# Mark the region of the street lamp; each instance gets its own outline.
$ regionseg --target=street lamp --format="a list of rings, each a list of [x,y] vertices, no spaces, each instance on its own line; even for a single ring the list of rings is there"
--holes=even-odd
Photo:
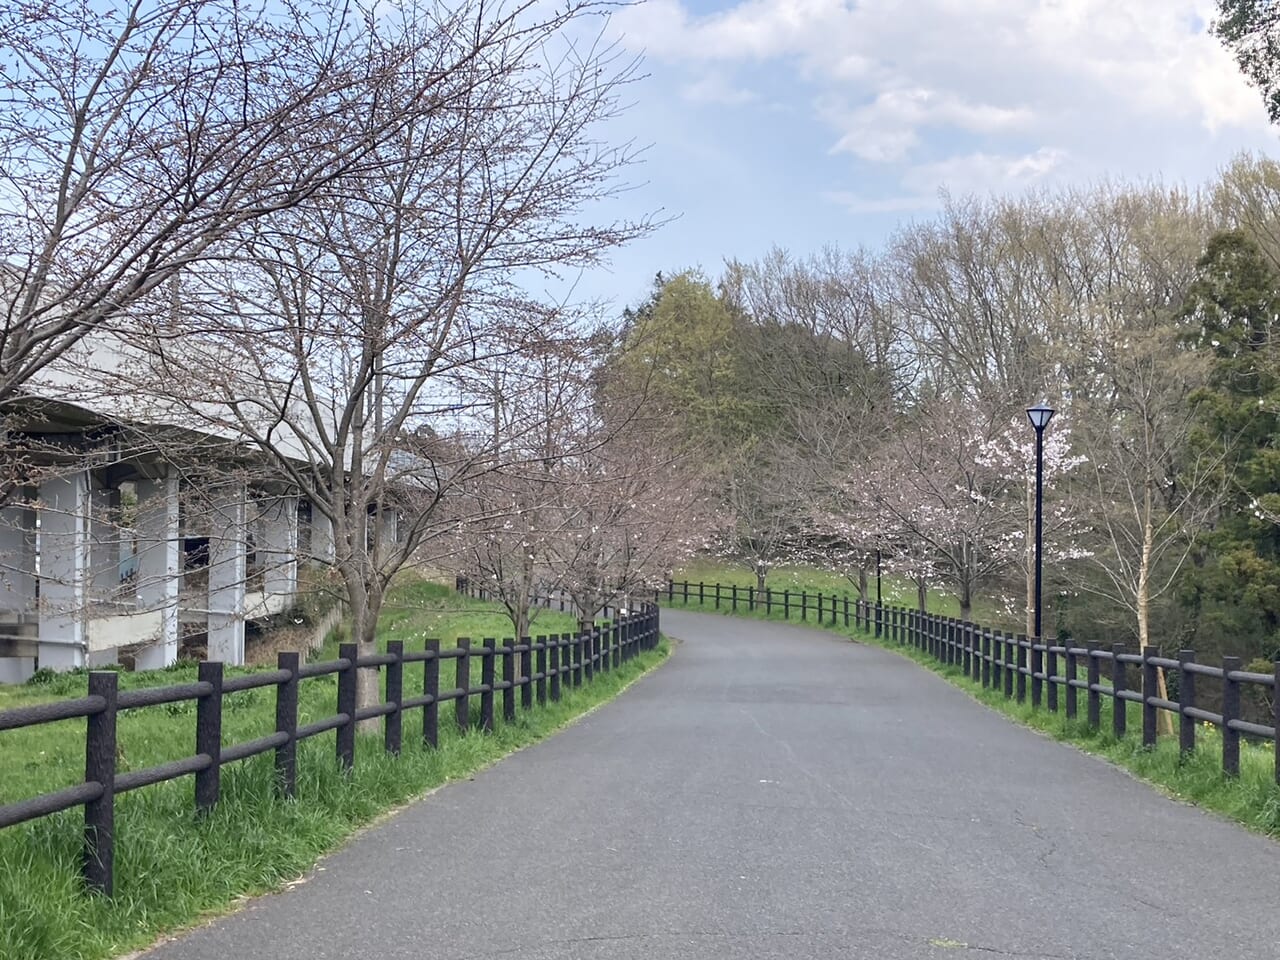
[[[1043,490],[1043,437],[1044,431],[1056,411],[1043,402],[1038,405],[1026,409],[1026,413],[1036,433],[1035,527],[1034,627],[1036,641],[1042,638],[1042,512]]]
[[[881,565],[881,549],[876,549],[876,585],[877,607],[877,615],[875,629],[877,637],[881,636],[883,615],[882,610]]]

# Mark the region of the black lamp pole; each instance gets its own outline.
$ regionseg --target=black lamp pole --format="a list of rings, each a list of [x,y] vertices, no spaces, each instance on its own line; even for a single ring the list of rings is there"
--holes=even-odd
[[[876,579],[877,601],[877,615],[875,629],[875,634],[877,637],[881,636],[882,628],[882,601],[881,578],[881,551],[877,548],[876,555]]]
[[[1042,637],[1042,515],[1043,493],[1043,432],[1056,411],[1043,403],[1038,406],[1026,409],[1027,414],[1036,433],[1035,523],[1034,628],[1035,638],[1038,642]]]

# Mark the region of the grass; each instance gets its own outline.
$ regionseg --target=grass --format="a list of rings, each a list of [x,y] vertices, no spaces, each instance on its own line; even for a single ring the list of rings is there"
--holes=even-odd
[[[545,737],[620,690],[664,659],[669,649],[663,645],[577,689],[566,688],[561,702],[521,713],[514,724],[503,724],[499,712],[492,735],[458,734],[450,707],[441,708],[439,750],[422,747],[418,712],[405,716],[405,747],[397,759],[385,755],[380,736],[358,737],[355,771],[345,776],[335,763],[332,733],[299,744],[297,800],[276,797],[270,753],[223,768],[222,799],[211,816],[193,816],[192,782],[188,777],[119,796],[116,807],[116,895],[110,900],[83,893],[79,868],[82,815],[78,809],[0,831],[0,957],[10,960],[98,960],[147,945],[158,936],[227,910],[240,898],[276,889],[300,876],[320,856],[379,815],[453,779],[461,778],[515,750]],[[0,802],[28,797],[83,778],[83,719],[0,734]],[[380,640],[420,644],[425,637],[502,636],[504,620],[492,605],[460,598],[441,587],[416,581],[398,588],[381,623]],[[194,752],[194,706],[189,711],[155,707],[122,713],[119,736],[123,767],[134,769]],[[227,701],[223,737],[229,744],[273,729],[274,698],[268,690],[233,694]],[[0,688],[0,708],[84,693],[82,675],[35,687]],[[300,683],[300,703],[309,718],[332,714],[336,705],[336,681],[329,676]],[[185,682],[195,667],[121,676],[123,687]],[[570,629],[573,620],[544,613],[535,626],[538,633]],[[420,666],[415,687],[406,666],[406,691],[420,689]],[[440,682],[452,682],[446,665]]]
[[[1221,764],[1222,738],[1216,727],[1204,723],[1197,728],[1196,751],[1182,756],[1176,737],[1161,737],[1153,749],[1141,745],[1141,707],[1135,703],[1126,704],[1128,735],[1117,740],[1110,731],[1111,700],[1104,697],[1101,729],[1093,730],[1085,720],[1085,695],[1080,695],[1080,717],[1067,721],[1063,706],[1058,713],[1032,707],[1029,700],[1020,704],[966,676],[959,667],[943,665],[927,653],[863,631],[852,625],[847,629],[840,625],[823,627],[845,635],[856,642],[873,643],[915,661],[968,692],[976,700],[1018,722],[1119,765],[1172,796],[1220,813],[1269,836],[1280,838],[1280,786],[1276,785],[1272,743],[1241,743],[1240,776],[1234,780],[1223,775]],[[737,571],[704,563],[694,569],[705,582],[732,583]],[[825,578],[809,582],[800,579],[798,587],[813,592],[830,589],[831,575],[826,573]],[[701,605],[692,597],[686,606],[679,595],[671,606],[714,612],[711,600]],[[783,620],[779,611],[767,618],[763,610],[747,611],[741,603],[738,615],[759,619]],[[956,615],[940,608],[934,611],[945,617]],[[730,613],[723,604],[720,613]],[[799,622],[793,613],[790,623]],[[683,570],[675,579],[683,579]]]

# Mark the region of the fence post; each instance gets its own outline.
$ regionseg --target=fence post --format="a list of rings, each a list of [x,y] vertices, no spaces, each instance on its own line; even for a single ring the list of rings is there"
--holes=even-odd
[[[699,581],[698,586],[698,600],[700,607],[704,602],[704,591],[705,585],[703,581]]]
[[[843,624],[844,628],[848,629],[850,625],[849,604],[849,599],[847,595],[843,597]]]
[[[735,613],[737,612],[738,600],[738,589],[736,585],[731,585],[731,611]]]
[[[456,661],[455,685],[462,693],[455,702],[455,722],[460,734],[468,734],[470,727],[469,713],[470,703],[470,678],[471,640],[462,636],[455,641],[460,654]]]
[[[497,655],[497,646],[495,638],[484,638],[481,656],[481,679],[480,728],[483,733],[491,733],[493,729],[494,713],[494,697],[495,671]]]
[[[981,644],[981,678],[982,686],[989,689],[992,684],[992,636],[989,630],[980,628]]]
[[[817,592],[817,613],[816,622],[818,626],[822,626],[824,622],[824,598],[822,592]]]
[[[1031,644],[1032,650],[1032,704],[1034,708],[1038,708],[1042,705],[1043,691],[1044,659],[1043,643],[1037,638],[1032,638]]]
[[[1127,667],[1120,657],[1124,652],[1124,645],[1116,643],[1112,647],[1112,656],[1113,736],[1117,739],[1123,738],[1126,732],[1127,720],[1127,701],[1120,696],[1120,692],[1126,689],[1127,681]]]
[[[1050,712],[1057,712],[1059,704],[1058,688],[1054,679],[1058,674],[1058,654],[1053,650],[1054,644],[1052,639],[1041,639],[1045,648],[1045,678],[1047,686],[1047,705]]]
[[[440,662],[439,657],[440,643],[439,639],[426,639],[425,648],[430,655],[424,662],[424,674],[423,693],[432,699],[424,706],[423,719],[423,743],[432,748],[438,747],[439,680]]]
[[[789,620],[790,612],[790,597],[789,588],[785,588],[783,594],[784,620]]]
[[[1192,753],[1195,748],[1195,719],[1187,714],[1187,707],[1196,707],[1195,688],[1195,674],[1187,669],[1187,665],[1195,662],[1195,651],[1183,649],[1179,653],[1180,672],[1179,681],[1179,746],[1180,754],[1184,755]]]
[[[559,702],[561,695],[561,634],[553,634],[548,637],[549,648],[547,652],[549,660],[548,670],[549,674],[549,694],[551,702]]]
[[[1090,641],[1087,645],[1088,655],[1086,672],[1088,689],[1087,694],[1087,722],[1091,729],[1096,730],[1100,727],[1101,696],[1098,688],[1100,681],[1100,659],[1097,655],[1098,647],[1097,643]]]
[[[535,671],[538,677],[536,684],[536,695],[538,706],[544,706],[547,702],[548,645],[548,636],[539,634],[536,639],[537,646]]]
[[[883,633],[883,605],[878,601],[875,606],[875,636],[877,639],[882,637]]]
[[[346,722],[338,727],[336,733],[336,754],[343,771],[350,771],[353,767],[356,723],[357,653],[357,644],[347,643],[339,646],[339,658],[349,661],[348,666],[338,673],[337,712],[347,716]]]
[[[620,668],[623,646],[624,629],[622,621],[615,621],[612,625],[611,630],[612,668],[615,669]]]
[[[584,682],[590,682],[592,674],[592,669],[589,661],[591,624],[580,621],[576,639],[577,655],[577,661],[574,674],[574,686],[578,687]]]
[[[1157,677],[1157,667],[1150,659],[1159,656],[1159,649],[1149,645],[1142,649],[1142,702],[1143,722],[1142,741],[1144,746],[1149,747],[1156,745],[1157,733],[1157,708],[1149,702],[1156,694],[1158,688]]]
[[[1078,708],[1078,690],[1073,684],[1076,678],[1076,657],[1069,639],[1064,644],[1064,664],[1065,684],[1064,688],[1066,716],[1068,720],[1076,720]]]
[[[771,617],[773,600],[772,597],[772,589],[766,586],[765,595],[766,615]]]
[[[1231,722],[1240,718],[1240,689],[1238,681],[1231,679],[1231,672],[1240,670],[1241,662],[1239,657],[1225,656],[1222,663],[1223,677],[1222,738],[1222,763],[1224,775],[1235,779],[1239,774],[1239,748],[1240,740],[1239,731],[1232,729]]]
[[[223,666],[221,662],[204,661],[198,665],[198,681],[211,685],[211,692],[197,699],[196,736],[196,753],[208,756],[211,762],[209,766],[195,774],[195,806],[198,814],[208,814],[217,804],[220,793],[221,741]]]
[[[1027,695],[1027,675],[1028,669],[1027,665],[1031,663],[1030,649],[1025,635],[1017,634],[1015,640],[1016,682],[1016,702],[1025,703]]]
[[[296,796],[296,770],[298,698],[298,672],[300,664],[300,654],[295,651],[280,651],[277,656],[277,669],[289,672],[289,678],[276,685],[276,732],[284,734],[287,739],[275,749],[274,759],[277,792],[285,799]]]
[[[669,578],[667,585],[668,599],[668,603],[673,602],[674,598],[674,582]]]
[[[385,682],[385,701],[394,708],[384,716],[384,751],[397,756],[401,752],[402,738],[402,719],[401,704],[403,700],[403,641],[388,641],[387,652],[395,659],[388,664]]]
[[[595,672],[594,655],[595,651],[594,624],[590,621],[581,621],[579,625],[579,632],[582,639],[581,670],[582,682],[590,683]]]
[[[749,584],[747,587],[747,607],[748,611],[754,612],[756,608],[755,586]]]
[[[118,676],[115,671],[90,671],[88,679],[88,696],[101,696],[105,702],[102,711],[87,717],[85,765],[85,782],[99,783],[102,791],[98,798],[84,805],[84,830],[82,860],[83,877],[87,888],[108,897],[113,895],[114,831],[114,799],[117,747],[117,704]]]
[[[1002,658],[1002,665],[1001,669],[1005,699],[1012,699],[1014,695],[1014,684],[1018,665],[1016,648],[1013,643],[1013,636],[1005,632],[1001,632]]]
[[[1280,660],[1275,660],[1273,664],[1272,709],[1272,722],[1275,732],[1275,736],[1273,740],[1274,751],[1273,764],[1274,774],[1276,783],[1280,786]]]
[[[502,658],[502,679],[504,683],[504,688],[502,692],[502,708],[504,723],[509,724],[514,722],[516,718],[515,681],[515,650],[516,641],[513,637],[502,640],[503,651]]]
[[[532,637],[527,636],[520,639],[520,644],[526,648],[519,654],[521,667],[520,671],[521,691],[521,705],[523,709],[528,710],[532,708],[534,695]]]
[[[721,597],[721,584],[717,581],[714,586],[714,609],[718,611],[720,609]]]
[[[971,650],[972,660],[972,670],[971,677],[976,684],[982,683],[983,665],[982,628],[970,622],[965,627],[968,634],[968,642]]]

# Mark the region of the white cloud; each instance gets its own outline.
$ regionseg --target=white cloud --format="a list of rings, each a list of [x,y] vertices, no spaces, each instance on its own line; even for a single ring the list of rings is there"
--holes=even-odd
[[[823,199],[842,207],[854,214],[900,213],[926,211],[936,208],[938,201],[935,195],[907,195],[870,198],[848,191],[829,191],[823,194]]]
[[[618,14],[629,45],[646,50],[652,62],[695,70],[687,95],[713,99],[742,89],[733,76],[772,62],[803,82],[814,113],[830,132],[829,150],[863,163],[897,166],[904,198],[931,195],[942,182],[956,190],[983,192],[1043,181],[1073,170],[1096,171],[1146,150],[1170,153],[1194,147],[1192,140],[1244,134],[1259,140],[1268,128],[1258,95],[1246,85],[1227,52],[1203,28],[1215,13],[1213,0],[968,0],[862,0],[747,0],[715,13],[696,17],[677,0],[652,0]],[[702,71],[713,64],[715,80],[702,79]]]
[[[903,186],[922,195],[945,187],[957,194],[982,194],[990,191],[1005,192],[1019,192],[1042,184],[1062,170],[1068,158],[1063,150],[1043,146],[1032,153],[1019,155],[1001,155],[982,152],[953,156],[941,161],[913,166],[903,176]]]
[[[691,102],[698,103],[731,106],[749,103],[757,99],[755,93],[745,87],[733,85],[722,73],[713,72],[704,74],[682,88],[682,95]]]

